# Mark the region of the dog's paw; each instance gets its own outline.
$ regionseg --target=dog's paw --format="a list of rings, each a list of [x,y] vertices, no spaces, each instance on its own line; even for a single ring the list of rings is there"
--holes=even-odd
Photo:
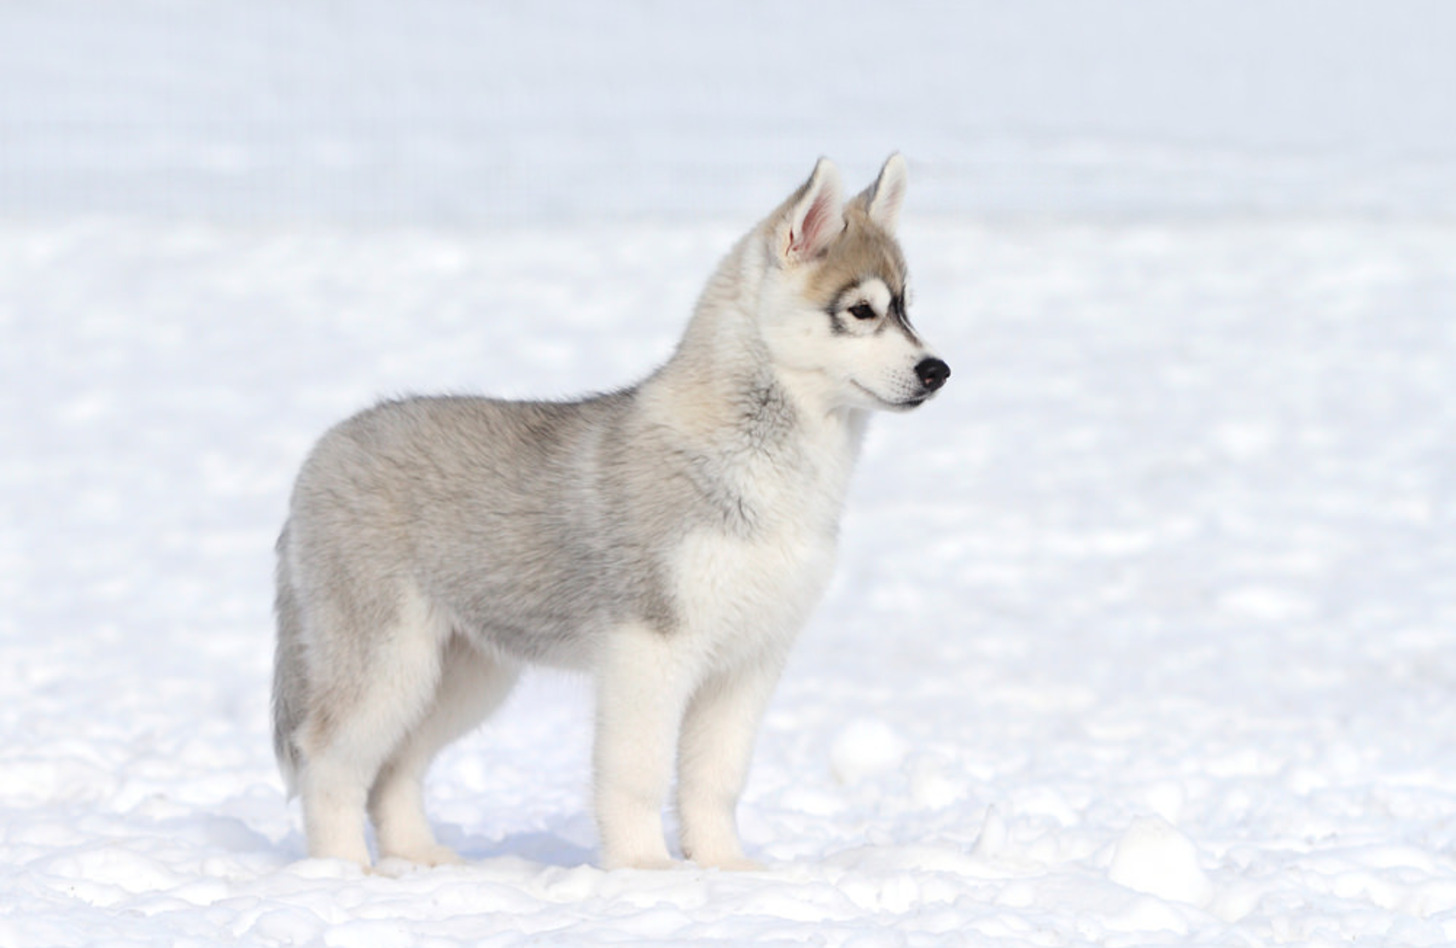
[[[703,868],[717,869],[730,872],[751,872],[766,871],[768,867],[764,864],[740,855],[735,855],[716,859],[695,858],[694,862]]]
[[[467,862],[457,853],[449,847],[437,843],[396,851],[392,850],[381,854],[381,861],[386,858],[400,860],[417,866],[432,867],[456,865],[463,865]]]
[[[658,871],[673,870],[681,867],[684,863],[671,859],[645,859],[623,864],[618,864],[613,868],[627,868],[641,870]]]
[[[669,870],[682,867],[683,863],[666,856],[636,856],[638,857],[608,858],[603,858],[603,868],[609,871],[621,869],[650,870],[654,871]]]

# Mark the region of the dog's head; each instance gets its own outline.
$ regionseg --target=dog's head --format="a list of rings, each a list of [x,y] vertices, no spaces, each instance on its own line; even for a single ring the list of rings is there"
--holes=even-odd
[[[906,294],[907,272],[895,231],[906,188],[906,164],[898,153],[887,160],[874,184],[845,205],[838,173],[832,162],[821,158],[808,181],[773,214],[765,230],[769,263],[762,287],[760,314],[763,336],[774,362],[787,370],[814,374],[825,382],[833,400],[847,407],[904,410],[919,406],[941,388],[951,372],[945,362],[935,356],[908,321]]]

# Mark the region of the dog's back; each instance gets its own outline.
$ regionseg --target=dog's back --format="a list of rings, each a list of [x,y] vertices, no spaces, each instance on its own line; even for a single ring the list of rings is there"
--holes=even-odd
[[[572,663],[570,643],[603,622],[623,593],[607,592],[624,569],[619,562],[626,545],[601,490],[611,452],[635,395],[629,391],[576,402],[513,402],[471,397],[418,398],[384,403],[341,423],[323,437],[302,468],[292,498],[289,524],[280,543],[280,604],[292,609],[286,590],[299,590],[301,602],[350,601],[352,611],[389,616],[403,586],[412,586],[460,628],[524,659]]]

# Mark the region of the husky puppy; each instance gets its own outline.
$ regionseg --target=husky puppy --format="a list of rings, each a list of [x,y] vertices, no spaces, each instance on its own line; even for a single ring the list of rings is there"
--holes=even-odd
[[[310,855],[369,863],[364,817],[373,820],[380,855],[431,865],[460,861],[436,841],[422,808],[422,779],[435,753],[497,709],[528,661],[585,670],[595,679],[594,804],[604,867],[670,867],[660,816],[676,764],[682,854],[702,866],[748,869],[734,820],[759,721],[792,643],[830,578],[841,508],[870,410],[908,410],[925,402],[950,375],[906,319],[906,268],[894,234],[906,187],[905,161],[894,154],[870,187],[845,205],[836,167],[821,159],[807,182],[733,248],[709,280],[676,352],[660,369],[632,388],[570,402],[505,401],[480,397],[418,397],[386,402],[344,421],[323,435],[301,468],[277,551],[274,747],[290,792],[301,792]]]

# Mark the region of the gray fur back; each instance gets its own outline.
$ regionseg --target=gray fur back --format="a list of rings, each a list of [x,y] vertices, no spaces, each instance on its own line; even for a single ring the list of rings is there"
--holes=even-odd
[[[722,522],[741,515],[741,503],[704,479],[711,464],[704,454],[648,423],[636,409],[637,390],[632,389],[575,402],[516,402],[474,397],[422,397],[384,403],[347,420],[325,434],[303,466],[293,494],[289,524],[279,547],[279,654],[314,636],[299,624],[342,621],[347,627],[325,637],[357,637],[356,648],[367,650],[369,635],[382,634],[407,585],[445,612],[457,633],[521,659],[573,666],[583,664],[597,634],[620,621],[637,618],[669,633],[676,619],[664,572],[663,549],[706,518]],[[275,716],[280,735],[290,733],[305,683],[280,670],[275,687]],[[328,660],[363,667],[357,652]],[[279,667],[305,667],[306,654],[297,654]],[[281,761],[289,743],[279,737]]]

